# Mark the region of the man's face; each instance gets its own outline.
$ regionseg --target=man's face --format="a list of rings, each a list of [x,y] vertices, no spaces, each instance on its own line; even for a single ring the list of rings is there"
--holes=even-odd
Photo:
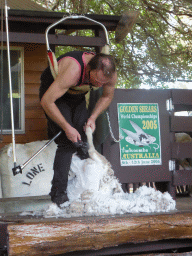
[[[101,70],[97,71],[99,70],[91,70],[90,73],[90,77],[89,79],[91,84],[96,87],[101,87],[105,85],[106,84],[110,83],[111,79],[104,76],[103,72]]]

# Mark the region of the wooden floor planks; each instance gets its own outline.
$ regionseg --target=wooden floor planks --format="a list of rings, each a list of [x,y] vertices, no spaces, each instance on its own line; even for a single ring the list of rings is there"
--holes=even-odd
[[[182,198],[177,198],[177,210],[169,213],[149,214],[128,214],[112,216],[87,217],[71,218],[54,218],[46,219],[41,216],[36,217],[28,216],[21,216],[16,212],[1,213],[1,224],[6,223],[9,236],[9,255],[14,256],[25,256],[36,255],[34,256],[47,255],[54,255],[76,251],[89,250],[98,250],[104,248],[112,247],[128,243],[142,243],[169,240],[170,239],[192,239],[192,197],[184,197]],[[1,205],[6,203],[6,199]]]

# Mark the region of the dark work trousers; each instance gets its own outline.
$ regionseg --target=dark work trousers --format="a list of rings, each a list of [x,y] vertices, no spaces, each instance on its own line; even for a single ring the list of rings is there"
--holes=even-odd
[[[53,166],[54,174],[52,182],[51,195],[57,188],[61,192],[66,191],[68,179],[68,175],[70,168],[73,153],[75,153],[76,149],[72,142],[66,136],[64,131],[55,141],[58,145]],[[83,127],[87,121],[88,117],[88,113],[86,107],[85,95],[76,95],[67,93],[55,102],[60,111],[70,125],[76,129],[80,133],[82,142],[86,142],[87,140]],[[49,137],[53,137],[55,135],[61,130],[58,125],[48,118],[48,131]]]

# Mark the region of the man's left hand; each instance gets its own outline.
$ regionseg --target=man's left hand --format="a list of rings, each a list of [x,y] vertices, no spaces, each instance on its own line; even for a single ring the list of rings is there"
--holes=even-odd
[[[95,130],[95,126],[96,128],[95,121],[95,120],[90,117],[84,127],[85,132],[87,127],[91,127],[92,130],[92,134]]]

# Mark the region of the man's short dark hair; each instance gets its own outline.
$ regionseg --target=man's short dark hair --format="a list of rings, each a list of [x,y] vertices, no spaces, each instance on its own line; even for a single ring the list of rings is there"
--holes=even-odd
[[[107,77],[111,77],[115,72],[116,71],[116,67],[115,62],[113,56],[101,53],[97,54],[90,60],[88,64],[90,68],[90,70],[102,70],[104,75]]]

